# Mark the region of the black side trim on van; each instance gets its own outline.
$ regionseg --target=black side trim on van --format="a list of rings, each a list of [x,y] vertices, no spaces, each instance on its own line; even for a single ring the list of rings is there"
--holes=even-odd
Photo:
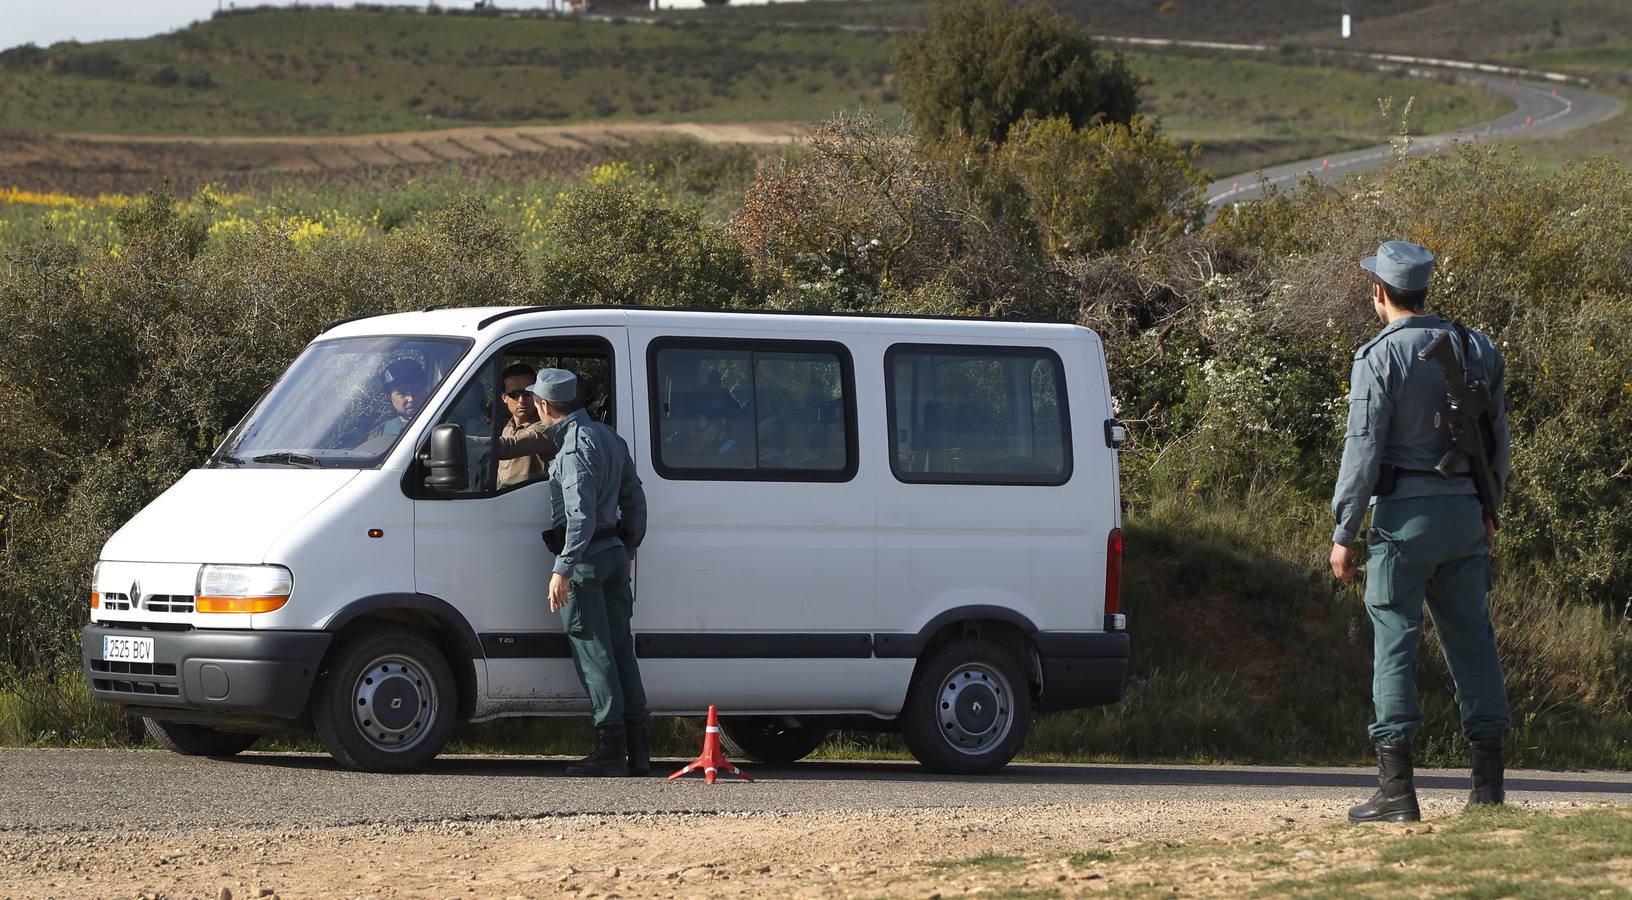
[[[935,634],[945,627],[959,621],[988,620],[1002,621],[1015,625],[1028,634],[1038,633],[1035,624],[1024,616],[1008,608],[993,606],[968,606],[947,611],[935,617],[916,633],[882,633],[875,635],[875,654],[882,658],[917,658]]]
[[[428,613],[457,633],[462,644],[474,660],[484,657],[484,645],[466,619],[455,607],[435,596],[417,593],[388,593],[368,596],[355,601],[342,608],[321,627],[327,631],[338,631],[351,621],[371,613],[394,610],[410,610]]]
[[[776,658],[862,659],[873,656],[873,636],[863,633],[641,633],[635,637],[637,655],[642,658],[725,658],[729,659]]]
[[[544,658],[560,659],[571,657],[570,647],[566,634],[558,632],[524,632],[520,633],[481,633],[480,640],[486,656],[491,659]]]

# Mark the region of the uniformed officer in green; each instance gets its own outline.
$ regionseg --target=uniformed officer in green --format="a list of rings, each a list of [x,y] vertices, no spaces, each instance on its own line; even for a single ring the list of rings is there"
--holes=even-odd
[[[1434,256],[1420,245],[1391,240],[1359,264],[1372,274],[1374,309],[1386,327],[1354,354],[1351,376],[1347,436],[1333,503],[1336,524],[1330,561],[1334,576],[1346,582],[1355,577],[1353,544],[1370,505],[1365,602],[1374,629],[1373,692],[1376,720],[1368,729],[1379,757],[1380,787],[1373,799],[1350,809],[1350,822],[1420,820],[1413,779],[1412,740],[1423,719],[1417,700],[1415,660],[1422,630],[1425,599],[1455,683],[1463,730],[1472,747],[1472,788],[1468,805],[1500,804],[1504,800],[1502,744],[1511,716],[1486,598],[1490,584],[1494,525],[1481,504],[1470,476],[1443,477],[1434,469],[1450,448],[1446,378],[1437,364],[1417,356],[1435,337],[1448,331],[1471,379],[1484,379],[1490,387],[1497,506],[1509,472],[1503,357],[1485,335],[1424,312]],[[1454,471],[1467,472],[1465,459]]]
[[[592,704],[597,747],[587,758],[568,767],[567,774],[596,776],[643,775],[650,771],[647,726],[648,711],[630,626],[634,600],[630,579],[630,556],[646,534],[646,507],[644,493],[625,442],[613,429],[590,418],[584,409],[576,375],[563,369],[542,369],[530,389],[539,398],[540,417],[557,452],[549,467],[551,527],[562,536],[548,588],[550,610],[562,614],[574,664]]]

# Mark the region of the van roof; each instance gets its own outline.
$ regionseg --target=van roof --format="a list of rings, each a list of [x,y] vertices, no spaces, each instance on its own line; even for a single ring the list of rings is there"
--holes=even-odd
[[[706,315],[711,329],[753,331],[802,330],[831,334],[876,333],[977,339],[1046,337],[1058,340],[1099,340],[1092,330],[1068,323],[947,316],[915,316],[877,313],[828,313],[796,311],[688,309],[601,305],[541,307],[486,307],[430,309],[424,311],[358,317],[329,324],[321,335],[321,339],[381,335],[454,335],[476,337],[489,331],[496,336],[550,325],[623,326],[674,326]]]

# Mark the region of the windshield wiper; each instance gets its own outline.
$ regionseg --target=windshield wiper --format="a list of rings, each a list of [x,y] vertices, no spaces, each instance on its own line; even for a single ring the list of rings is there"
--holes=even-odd
[[[212,468],[227,465],[235,467],[241,467],[245,461],[229,454],[223,454],[210,459],[205,467]]]
[[[322,468],[319,460],[311,455],[284,451],[279,451],[252,457],[251,461],[256,463],[279,464],[308,468]]]

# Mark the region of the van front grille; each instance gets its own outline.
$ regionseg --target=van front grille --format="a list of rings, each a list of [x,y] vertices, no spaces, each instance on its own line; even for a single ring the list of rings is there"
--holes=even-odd
[[[187,613],[195,612],[195,598],[190,595],[154,595],[144,599],[143,608],[150,612]]]
[[[143,598],[139,604],[133,605],[128,594],[116,593],[103,593],[101,601],[102,607],[110,611],[128,611],[145,609],[150,612],[173,613],[191,613],[195,611],[195,597],[191,595],[150,595]]]

